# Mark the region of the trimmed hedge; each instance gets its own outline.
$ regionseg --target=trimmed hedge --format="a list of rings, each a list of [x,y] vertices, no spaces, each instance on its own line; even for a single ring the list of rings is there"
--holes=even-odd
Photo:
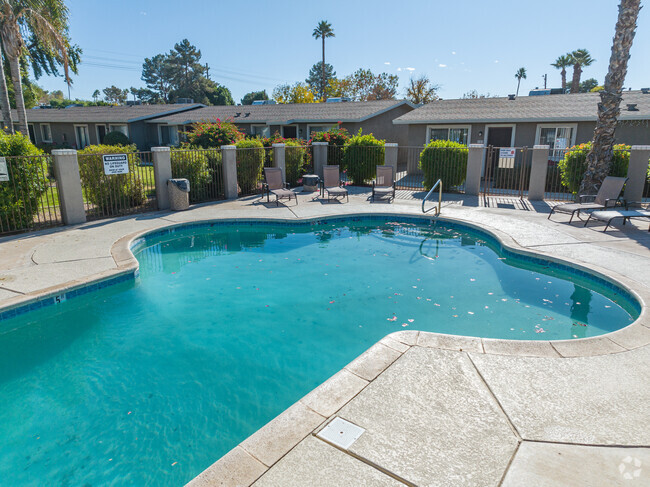
[[[145,192],[143,182],[133,174],[137,166],[140,162],[135,145],[120,146],[102,145],[91,145],[79,151],[79,168],[86,201],[94,206],[98,212],[111,215],[122,213],[126,210],[142,205],[145,201]],[[103,154],[121,154],[126,153],[128,157],[129,174],[108,175],[104,174]]]
[[[237,142],[236,145],[237,149],[236,153],[237,175],[237,179],[240,193],[243,195],[253,194],[257,192],[258,184],[262,177],[266,151],[262,142],[258,139],[245,139]]]
[[[385,141],[376,139],[372,134],[362,135],[362,130],[360,129],[357,135],[353,137],[347,142],[343,156],[343,165],[347,171],[347,175],[355,185],[360,185],[372,181],[376,176],[376,165],[384,165],[385,160],[384,155],[385,150],[384,147]]]
[[[190,184],[190,189],[189,198],[191,203],[205,201],[208,196],[210,183],[212,182],[213,172],[211,168],[209,159],[206,153],[188,148],[179,149],[175,148],[171,148],[171,159],[172,177],[188,179]]]
[[[569,190],[574,195],[578,193],[584,174],[587,168],[586,158],[588,153],[591,148],[591,142],[587,142],[570,148],[566,152],[563,159],[559,161],[558,165],[560,172],[563,186]],[[609,176],[626,177],[627,175],[631,147],[624,144],[618,144],[614,146],[614,151]]]
[[[427,191],[431,189],[438,179],[442,180],[445,188],[459,186],[465,181],[466,177],[468,154],[467,146],[453,141],[443,140],[434,140],[425,145],[419,159],[419,168],[424,172],[424,178],[423,185]]]
[[[299,141],[286,139],[284,142],[285,146],[285,173],[286,180],[292,187],[295,186],[304,173],[306,168],[309,164],[308,156],[308,152],[305,146]]]
[[[20,156],[24,158],[8,161],[7,165],[10,182],[0,182],[0,226],[5,230],[19,230],[31,227],[40,206],[40,200],[49,183],[47,176],[48,171],[46,158],[29,156],[39,156],[44,153],[32,144],[29,138],[19,133],[9,135],[0,130],[0,155],[5,157],[14,156]]]
[[[111,131],[104,136],[103,145],[114,146],[126,146],[131,143],[129,139],[126,135],[119,131]]]

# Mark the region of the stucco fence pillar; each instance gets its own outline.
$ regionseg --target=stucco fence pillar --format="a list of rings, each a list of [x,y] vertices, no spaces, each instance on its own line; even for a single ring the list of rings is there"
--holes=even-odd
[[[236,199],[238,196],[237,171],[236,160],[236,145],[221,145],[222,153],[223,174],[225,198],[228,199]]]
[[[169,198],[167,185],[167,181],[172,178],[171,159],[171,151],[169,147],[153,147],[151,150],[153,156],[154,178],[155,182],[157,206],[159,210],[164,210],[170,208]],[[192,189],[190,186],[190,192]]]
[[[393,167],[393,174],[395,178],[397,174],[397,170],[398,154],[399,147],[397,143],[385,143],[384,161],[384,165]]]
[[[535,201],[540,201],[544,199],[545,193],[548,165],[549,145],[534,145],[533,150],[528,192],[528,200]]]
[[[55,174],[63,223],[67,225],[83,223],[86,222],[86,214],[84,206],[83,196],[78,162],[76,150],[68,149],[52,150],[52,161]]]
[[[328,142],[312,142],[313,157],[314,167],[314,174],[315,174],[322,178],[323,176],[323,166],[327,165],[327,160]]]
[[[624,197],[628,202],[641,201],[643,197],[643,193],[646,180],[650,156],[650,145],[636,145],[631,147],[627,177],[628,177],[624,193]]]
[[[285,144],[279,143],[272,144],[273,156],[273,167],[281,169],[283,183],[286,183],[286,173],[285,150]]]
[[[478,196],[480,191],[481,176],[485,155],[485,145],[481,144],[470,144],[468,147],[468,157],[466,173],[465,190],[465,194]]]

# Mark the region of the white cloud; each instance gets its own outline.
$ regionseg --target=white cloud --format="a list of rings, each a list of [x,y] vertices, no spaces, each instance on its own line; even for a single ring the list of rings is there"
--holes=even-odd
[[[410,67],[406,67],[405,70],[410,71],[415,71],[415,68]]]
[[[446,68],[448,66],[445,64],[438,64],[438,67],[442,68]]]
[[[147,12],[145,11],[140,11],[140,13],[139,11],[140,15],[146,16],[147,14]]]
[[[494,63],[499,63],[499,60],[495,60]]]
[[[456,55],[456,51],[452,51],[452,53],[451,51],[452,55]]]
[[[398,67],[397,70],[398,72],[402,71],[402,68]]]
[[[392,63],[388,62],[384,62],[385,65],[389,65]]]

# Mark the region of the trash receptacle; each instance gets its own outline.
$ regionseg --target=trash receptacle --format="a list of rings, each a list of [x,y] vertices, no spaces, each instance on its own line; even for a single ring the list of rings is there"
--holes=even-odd
[[[167,182],[170,205],[170,209],[174,211],[185,210],[189,209],[189,197],[190,187],[189,180],[185,179],[169,179]]]

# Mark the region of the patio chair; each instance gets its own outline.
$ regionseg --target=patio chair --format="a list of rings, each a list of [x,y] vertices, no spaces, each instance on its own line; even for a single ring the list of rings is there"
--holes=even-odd
[[[290,201],[293,197],[296,201],[296,206],[298,203],[297,196],[295,192],[289,189],[289,185],[283,182],[282,172],[281,168],[270,168],[264,167],[265,182],[263,185],[263,194],[266,193],[267,197],[267,202],[270,202],[270,193],[274,194],[276,197],[276,206],[279,206],[279,200],[282,198],[286,198]]]
[[[629,209],[627,206],[625,210],[599,210],[590,212],[589,216],[584,225],[586,227],[592,218],[607,223],[603,231],[606,231],[615,219],[621,218],[624,226],[628,220],[640,218],[650,219],[650,207],[645,206],[647,208]],[[645,203],[639,202],[632,202],[627,205],[630,206],[640,206]],[[648,230],[650,233],[650,225]]]
[[[374,201],[376,196],[380,197],[389,196],[389,202],[395,199],[395,184],[393,171],[393,167],[381,165],[376,167],[376,178],[373,182],[371,200]]]
[[[591,210],[603,210],[609,207],[615,206],[627,178],[623,177],[617,177],[607,176],[602,183],[596,195],[579,195],[579,203],[571,203],[561,204],[553,207],[548,217],[549,220],[554,212],[570,213],[571,217],[568,223],[571,223],[574,215],[580,216],[580,211]],[[589,198],[594,198],[593,202],[584,202]]]
[[[340,177],[339,169],[339,165],[325,165],[323,168],[323,175],[321,191],[323,197],[326,191],[329,203],[331,196],[335,199],[338,197],[346,197],[347,201],[349,200],[348,190],[343,187]]]

